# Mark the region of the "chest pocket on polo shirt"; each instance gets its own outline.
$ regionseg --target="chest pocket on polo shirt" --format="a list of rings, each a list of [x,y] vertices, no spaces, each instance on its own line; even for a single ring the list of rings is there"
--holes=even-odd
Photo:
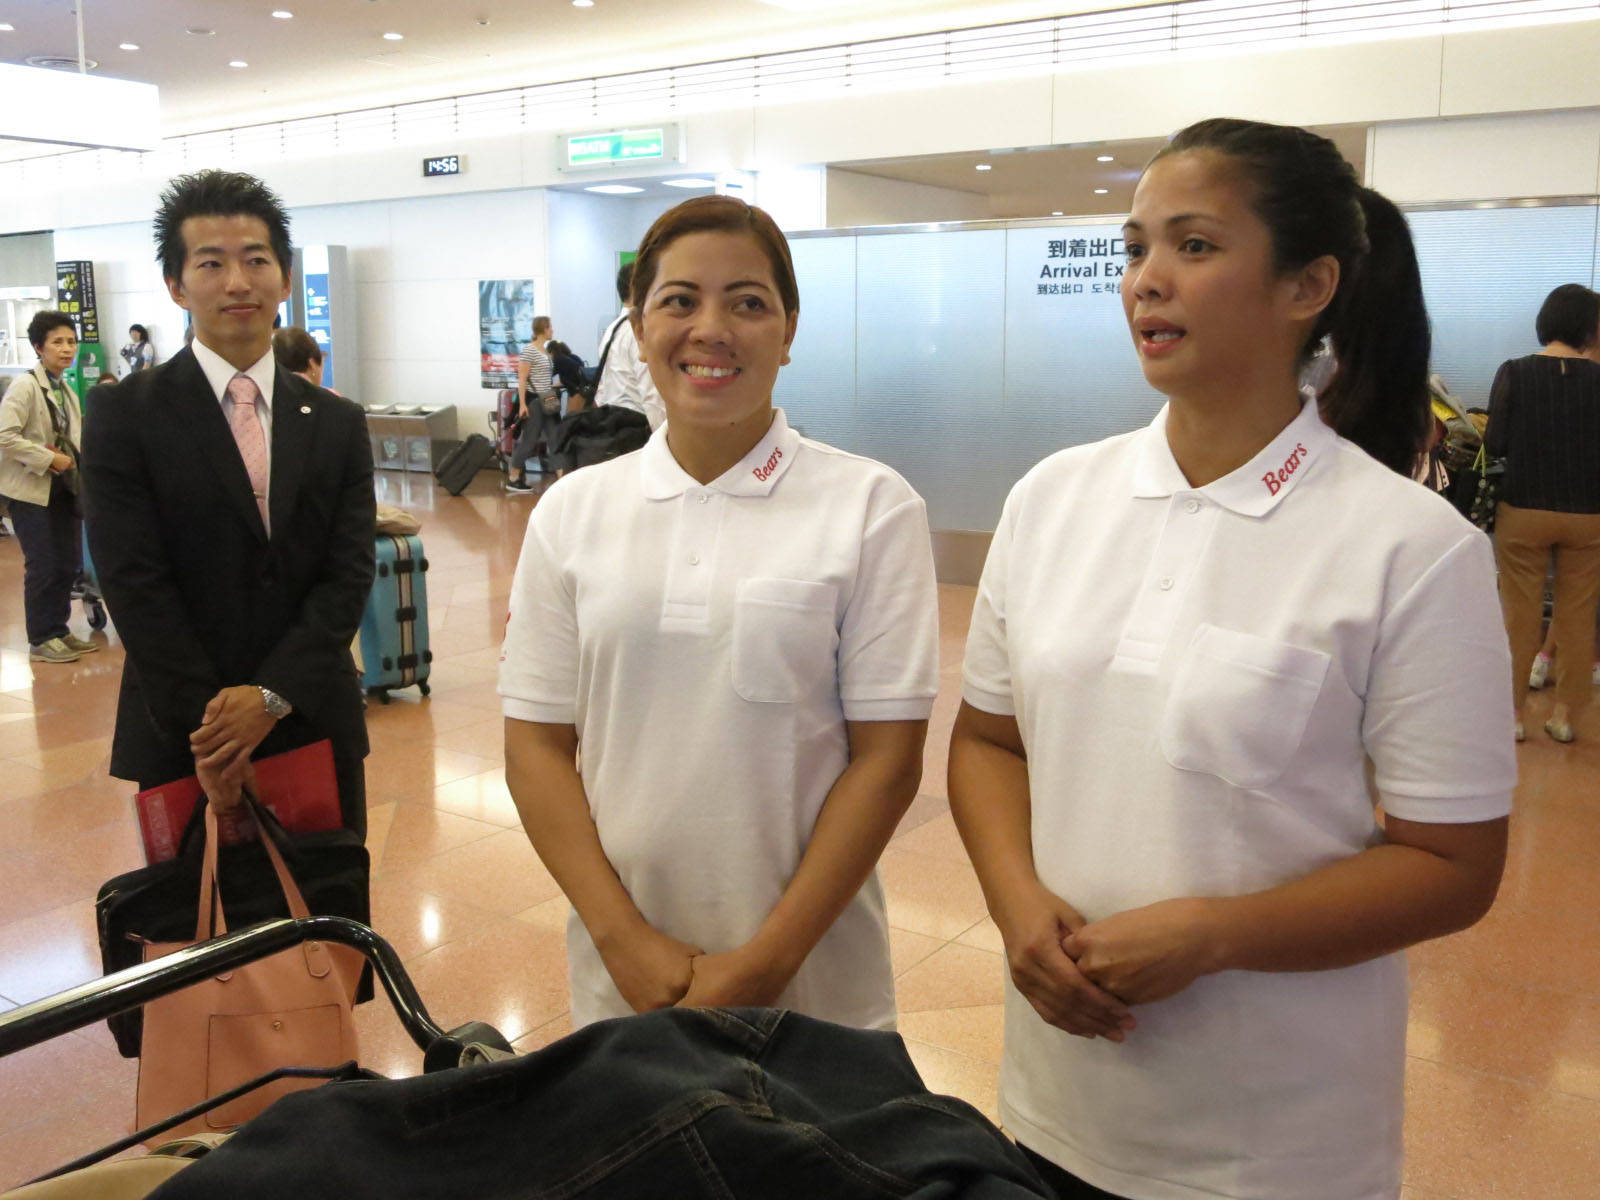
[[[1160,745],[1165,758],[1175,768],[1214,775],[1235,786],[1250,789],[1268,787],[1283,775],[1301,743],[1332,657],[1323,652],[1207,624],[1200,627],[1177,668],[1160,728]]]
[[[733,690],[742,698],[751,702],[790,703],[800,700],[823,685],[833,686],[838,635],[834,623],[836,589],[830,584],[775,578],[753,578],[740,581],[735,597],[732,651]]]

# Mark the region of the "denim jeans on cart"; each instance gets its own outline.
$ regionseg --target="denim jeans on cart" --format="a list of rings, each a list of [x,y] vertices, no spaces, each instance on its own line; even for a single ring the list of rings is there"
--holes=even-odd
[[[408,1079],[333,1084],[283,1097],[216,1151],[159,1187],[150,1200],[280,1200],[284,1197],[470,1197],[474,1200],[591,1197],[625,1200],[841,1200],[894,1197],[1007,1200],[1050,1195],[1019,1151],[970,1105],[926,1091],[896,1034],[855,1030],[776,1010],[670,1010],[594,1024],[530,1056]]]

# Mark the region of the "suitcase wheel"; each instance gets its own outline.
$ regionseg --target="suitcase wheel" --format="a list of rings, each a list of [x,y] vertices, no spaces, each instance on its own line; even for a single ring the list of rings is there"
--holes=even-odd
[[[382,705],[387,705],[392,701],[386,688],[375,687],[368,689],[367,695],[370,697],[376,697]]]
[[[107,614],[103,603],[97,599],[87,603],[88,615],[88,622],[92,630],[103,630],[107,624]]]
[[[425,697],[430,695],[431,691],[429,684],[423,682],[418,685],[421,696]]]

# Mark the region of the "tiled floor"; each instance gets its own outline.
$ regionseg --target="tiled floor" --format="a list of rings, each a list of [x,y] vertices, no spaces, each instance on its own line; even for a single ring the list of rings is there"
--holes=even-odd
[[[1476,929],[1414,952],[1406,1200],[1590,1200],[1600,1194],[1600,797],[1600,707],[1580,719],[1576,745],[1559,748],[1536,731],[1520,752],[1523,772],[1506,881],[1494,912]],[[428,555],[434,658],[432,699],[404,693],[368,712],[374,751],[369,763],[375,924],[399,949],[433,1015],[444,1025],[486,1019],[529,1050],[567,1032],[562,930],[566,904],[520,832],[504,783],[494,668],[511,573],[532,497],[501,497],[485,474],[463,499],[450,499],[423,477],[386,477],[382,498],[420,512]],[[21,552],[14,539],[0,541],[0,1012],[98,974],[92,898],[102,880],[141,862],[127,786],[105,776],[121,651],[116,642],[72,666],[30,666],[21,617]],[[942,589],[943,688],[929,737],[923,789],[884,859],[903,1034],[930,1087],[960,1095],[993,1115],[1001,1032],[1001,946],[948,814],[943,771],[972,589]],[[110,1140],[130,1121],[136,1064],[117,1057],[103,1028],[92,1028],[0,1062],[0,1187]],[[389,1074],[417,1071],[421,1059],[381,1000],[358,1011],[365,1062]],[[1548,697],[1534,699],[1528,728],[1538,731]]]

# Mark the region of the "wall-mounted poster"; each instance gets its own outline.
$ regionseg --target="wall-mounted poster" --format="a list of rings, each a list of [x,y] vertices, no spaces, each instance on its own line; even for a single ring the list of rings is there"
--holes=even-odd
[[[532,338],[532,323],[537,307],[535,280],[480,280],[479,287],[481,365],[480,386],[485,389],[499,390],[516,387],[518,357],[522,346]]]

